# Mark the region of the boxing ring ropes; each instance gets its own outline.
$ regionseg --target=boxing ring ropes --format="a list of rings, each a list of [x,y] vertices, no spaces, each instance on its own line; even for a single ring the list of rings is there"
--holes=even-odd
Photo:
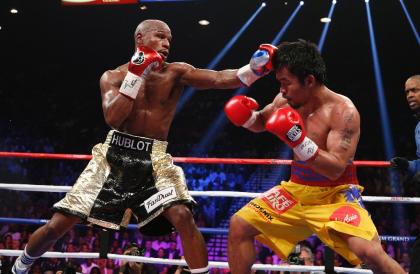
[[[185,260],[165,259],[154,258],[138,256],[131,256],[115,254],[94,252],[90,253],[84,252],[47,252],[41,257],[48,258],[86,258],[97,259],[99,258],[116,259],[146,263],[173,265],[186,265]],[[292,161],[279,159],[208,158],[186,157],[173,157],[174,162],[180,163],[199,164],[243,164],[266,165],[290,165]],[[254,264],[252,268],[256,270],[287,271],[292,272],[315,271],[326,271],[326,273],[361,273],[372,273],[372,270],[340,267],[334,267],[331,259],[327,268],[327,261],[325,266],[278,265],[258,264]],[[44,153],[10,152],[0,152],[0,158],[23,158],[46,159],[75,160],[90,160],[92,155],[66,154]],[[61,186],[0,183],[0,189],[20,191],[49,192],[66,192],[71,189],[71,186]],[[241,192],[229,191],[189,191],[192,196],[247,198],[252,198],[257,197],[260,193]],[[362,196],[363,202],[372,202],[414,204],[420,203],[420,198],[414,197],[404,197],[396,196],[392,197],[378,196]],[[49,220],[35,219],[13,218],[4,218],[0,217],[0,223],[11,223],[39,225],[45,224]],[[390,167],[389,161],[354,161],[354,166],[373,167]],[[412,241],[416,237],[402,236],[382,236],[379,237],[384,241]],[[18,256],[24,251],[20,250],[0,249],[0,255],[7,256]],[[227,229],[207,228],[200,228],[201,233],[227,233]],[[228,268],[227,262],[209,261],[209,267],[214,268]],[[136,225],[129,225],[129,228],[136,228]]]

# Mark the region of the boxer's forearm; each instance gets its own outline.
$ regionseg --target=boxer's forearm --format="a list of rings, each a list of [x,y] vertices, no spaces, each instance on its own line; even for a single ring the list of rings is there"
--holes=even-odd
[[[199,89],[232,89],[240,87],[241,83],[236,75],[237,70],[228,70],[218,71],[203,69],[195,69],[195,68],[185,73],[182,77],[182,83],[193,87]]]
[[[134,104],[133,100],[127,97],[122,94],[117,95],[110,100],[103,103],[103,109],[105,120],[108,125],[113,128],[118,129],[121,125],[127,119],[131,112]]]
[[[320,149],[317,155],[313,161],[307,162],[309,167],[318,173],[326,177],[331,180],[336,180],[342,175],[346,168],[349,163],[349,160],[344,160],[326,151]]]
[[[256,133],[262,132],[266,131],[265,126],[265,120],[262,116],[260,111],[256,112],[256,118],[254,123],[248,127],[246,128],[249,130]]]
[[[219,71],[217,77],[216,76],[215,88],[222,88],[229,89],[238,88],[242,86],[242,84],[237,76],[237,70],[230,70],[232,69],[228,70]]]

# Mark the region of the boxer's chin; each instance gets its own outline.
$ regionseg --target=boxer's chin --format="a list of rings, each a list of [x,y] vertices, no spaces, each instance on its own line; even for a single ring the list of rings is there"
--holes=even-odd
[[[299,109],[302,105],[301,104],[297,104],[293,102],[288,100],[288,104],[291,108],[295,109]]]

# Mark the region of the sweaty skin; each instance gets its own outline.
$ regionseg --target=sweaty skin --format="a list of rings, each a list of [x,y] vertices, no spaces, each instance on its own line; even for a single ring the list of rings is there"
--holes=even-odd
[[[297,110],[304,122],[307,136],[319,146],[320,150],[318,155],[314,161],[308,163],[313,170],[333,180],[339,178],[344,171],[347,165],[354,157],[359,139],[360,133],[360,117],[358,112],[351,100],[344,96],[330,90],[325,86],[316,86],[309,88],[302,88],[296,77],[289,72],[285,67],[276,72],[276,78],[281,84],[280,92],[271,103],[259,112],[257,122],[249,129],[255,132],[265,131],[265,121],[279,108],[289,105]],[[316,84],[311,83],[309,78],[307,85],[311,86]]]
[[[256,121],[248,129],[255,132],[265,131],[265,123],[273,112],[280,108],[287,105],[295,109],[302,117],[308,137],[319,146],[319,153],[313,161],[307,163],[313,170],[331,180],[335,180],[341,176],[349,163],[354,157],[360,134],[360,117],[356,108],[349,98],[332,91],[324,85],[317,82],[313,75],[308,75],[302,84],[286,67],[280,67],[276,72],[276,77],[281,86],[278,94],[272,102],[258,112]],[[246,274],[251,273],[251,267],[255,260],[256,256],[254,245],[255,237],[262,233],[239,216],[235,215],[231,219],[229,231],[229,242],[228,249],[230,270],[232,274]],[[404,273],[398,263],[390,258],[383,250],[377,235],[370,241],[336,231],[331,231],[331,235],[338,237],[345,241],[350,250],[355,253],[358,258],[370,266],[374,273]]]
[[[105,72],[100,81],[103,111],[107,124],[113,128],[127,133],[166,141],[175,112],[177,103],[186,84],[199,89],[215,88],[220,89],[227,89],[239,87],[240,83],[236,76],[236,70],[215,71],[195,68],[189,64],[177,62],[169,64],[165,62],[162,70],[150,73],[146,79],[145,84],[141,88],[136,99],[132,100],[117,92],[127,72],[128,63],[120,66],[116,69]],[[159,52],[165,61],[169,51],[172,37],[169,27],[161,21],[153,20],[153,25],[145,30],[136,31],[136,45],[142,45],[147,46]]]
[[[135,135],[161,140],[167,140],[169,130],[175,114],[176,106],[185,85],[189,85],[198,89],[214,88],[219,89],[230,89],[240,87],[240,82],[236,76],[237,70],[230,70],[218,71],[199,69],[185,63],[169,63],[165,62],[161,70],[150,72],[140,89],[137,96],[134,100],[120,93],[119,89],[127,73],[128,63],[121,65],[117,69],[105,72],[100,80],[100,84],[102,99],[102,104],[105,120],[109,126],[120,131]],[[174,226],[180,235],[186,260],[190,269],[204,269],[208,264],[207,251],[203,237],[196,227],[192,214],[184,204],[171,206],[162,213]],[[135,46],[146,46],[158,52],[165,61],[169,53],[172,36],[169,28],[164,22],[156,20],[145,20],[137,28],[135,34]]]

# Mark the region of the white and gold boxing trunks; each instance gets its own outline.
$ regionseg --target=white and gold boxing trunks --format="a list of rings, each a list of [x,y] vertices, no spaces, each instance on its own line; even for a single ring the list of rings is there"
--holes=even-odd
[[[188,192],[185,177],[182,169],[174,164],[171,155],[166,152],[167,142],[132,135],[113,130],[108,133],[105,143],[97,144],[92,150],[93,157],[72,188],[65,197],[53,206],[52,210],[77,216],[88,222],[104,227],[115,229],[127,226],[132,215],[136,218],[141,232],[146,235],[163,235],[171,232],[175,229],[161,213],[170,206],[181,203],[191,207],[196,203]]]

